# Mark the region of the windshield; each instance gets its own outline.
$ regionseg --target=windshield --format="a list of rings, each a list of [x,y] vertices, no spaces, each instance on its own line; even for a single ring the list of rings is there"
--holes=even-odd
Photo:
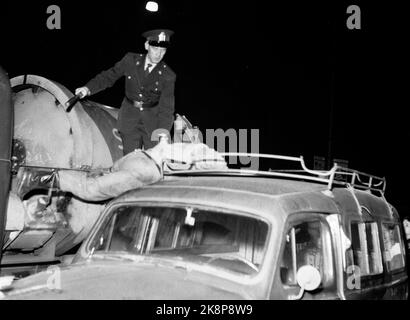
[[[226,269],[226,271],[244,274],[253,274],[258,272],[265,252],[268,225],[264,222],[257,219],[235,214],[229,214],[194,208],[180,208],[128,205],[116,209],[105,219],[88,248],[95,253],[112,254],[116,252],[123,252],[136,255],[148,255],[152,257],[161,257],[203,265]]]

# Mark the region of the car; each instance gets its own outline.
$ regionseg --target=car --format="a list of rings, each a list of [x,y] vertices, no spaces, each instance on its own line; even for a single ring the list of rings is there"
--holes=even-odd
[[[258,171],[254,170],[230,169],[216,171],[206,170],[168,170],[161,182],[138,189],[129,191],[114,199],[108,204],[70,264],[39,273],[16,281],[3,288],[3,298],[8,299],[164,299],[225,299],[234,300],[245,299],[326,300],[349,299],[408,299],[408,281],[403,230],[397,210],[384,197],[386,181],[382,178],[336,165],[329,171],[309,170],[302,157],[286,157],[275,155],[249,155],[300,163],[302,169]],[[224,156],[245,156],[240,154],[231,153]]]

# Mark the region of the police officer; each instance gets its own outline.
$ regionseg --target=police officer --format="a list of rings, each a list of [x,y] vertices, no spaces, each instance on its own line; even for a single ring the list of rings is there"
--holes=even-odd
[[[142,33],[146,40],[145,44],[146,54],[128,53],[111,68],[99,74],[84,86],[75,90],[75,94],[83,97],[97,93],[113,85],[120,77],[125,76],[125,96],[120,109],[118,119],[118,127],[123,143],[123,150],[125,155],[136,149],[148,149],[154,147],[158,140],[158,133],[169,132],[173,124],[174,102],[174,91],[176,75],[162,60],[168,48],[173,31],[164,29],[158,29]],[[155,130],[156,135],[152,136]]]

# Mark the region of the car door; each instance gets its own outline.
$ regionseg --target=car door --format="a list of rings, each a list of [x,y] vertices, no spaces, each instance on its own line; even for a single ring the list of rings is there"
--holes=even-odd
[[[351,241],[351,245],[346,252],[346,264],[344,272],[345,294],[346,299],[358,300],[369,299],[381,299],[386,292],[385,277],[382,255],[382,249],[380,243],[381,236],[380,224],[373,220],[370,216],[363,214],[361,219],[353,219],[349,221],[347,226],[348,236]]]
[[[310,265],[319,271],[321,281],[318,288],[309,292],[307,291],[299,298],[304,299],[338,299],[337,295],[334,256],[330,228],[326,219],[326,215],[308,213],[310,214],[298,214],[290,217],[283,234],[281,250],[278,261],[278,270],[279,276],[275,278],[279,280],[277,284],[272,286],[271,298],[276,298],[280,296],[286,299],[296,299],[301,289],[297,281],[297,274],[302,266]]]

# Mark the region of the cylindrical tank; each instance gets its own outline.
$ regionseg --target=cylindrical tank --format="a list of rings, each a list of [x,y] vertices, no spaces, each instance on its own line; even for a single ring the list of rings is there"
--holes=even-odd
[[[5,71],[0,66],[0,261],[1,259],[1,254],[2,244],[4,237],[4,230],[6,214],[7,203],[10,186],[11,161],[11,153],[13,122],[13,112],[11,94],[10,81]]]
[[[111,166],[113,162],[122,156],[121,140],[116,129],[116,108],[106,107],[90,101],[79,101],[70,112],[66,112],[65,102],[70,99],[73,95],[68,89],[58,83],[36,75],[21,75],[10,80],[12,89],[14,93],[14,145],[20,154],[18,156],[24,165],[70,169],[83,169],[106,168]],[[100,213],[104,204],[89,203],[71,196],[66,199],[62,210],[60,205],[59,209],[69,224],[65,227],[61,227],[53,230],[51,239],[55,243],[55,248],[56,255],[61,255],[84,239]],[[10,248],[17,250],[33,242],[33,233],[22,232],[17,240],[10,244]],[[13,175],[12,192],[15,192],[19,181],[18,175]],[[51,240],[47,236],[41,238],[36,234],[36,241],[41,247],[42,239],[47,243]],[[29,237],[24,242],[24,236]],[[61,204],[61,195],[58,203]]]

